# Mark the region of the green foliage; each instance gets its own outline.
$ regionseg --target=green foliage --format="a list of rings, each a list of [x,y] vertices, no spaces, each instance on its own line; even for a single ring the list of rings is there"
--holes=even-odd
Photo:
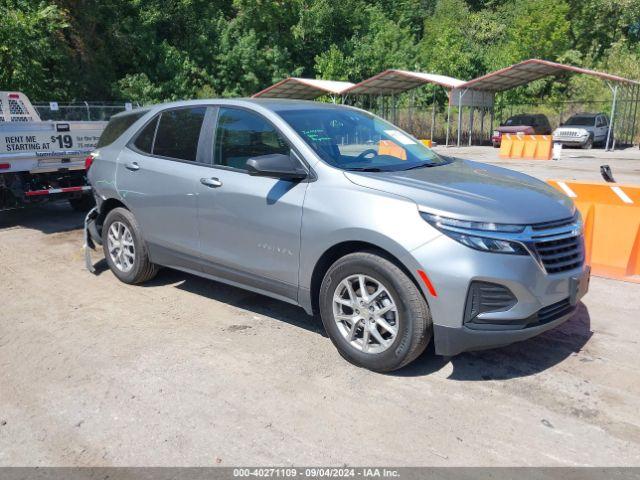
[[[129,99],[147,103],[176,99],[250,95],[287,76],[315,76],[328,79],[358,81],[389,67],[432,72],[468,79],[531,57],[543,58],[640,78],[640,0],[203,0],[0,0],[0,90],[21,90],[37,100]],[[607,86],[583,76],[569,76],[542,80],[509,93],[504,99],[514,101],[575,95],[589,99],[607,94]]]
[[[66,76],[62,70],[67,58],[68,53],[63,36],[69,25],[66,18],[66,13],[56,5],[26,0],[2,1],[2,13],[0,13],[0,83],[3,89],[23,89],[36,96],[64,94]]]

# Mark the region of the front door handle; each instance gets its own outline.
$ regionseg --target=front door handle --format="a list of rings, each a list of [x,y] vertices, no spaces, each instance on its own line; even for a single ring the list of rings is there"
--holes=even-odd
[[[217,178],[213,177],[211,178],[201,178],[200,181],[202,184],[207,186],[213,188],[221,187],[224,184]]]
[[[136,171],[140,169],[140,167],[138,163],[136,162],[127,162],[124,167],[131,171]]]

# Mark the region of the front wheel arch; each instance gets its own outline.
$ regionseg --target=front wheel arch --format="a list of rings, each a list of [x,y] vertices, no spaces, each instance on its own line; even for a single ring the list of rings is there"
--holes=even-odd
[[[311,303],[312,313],[319,314],[319,295],[322,282],[326,273],[333,264],[339,259],[351,253],[364,252],[376,254],[390,261],[404,272],[416,286],[428,305],[428,300],[414,273],[396,256],[391,253],[387,250],[372,243],[361,241],[345,241],[334,245],[326,250],[320,257],[316,263],[312,274],[310,287]]]

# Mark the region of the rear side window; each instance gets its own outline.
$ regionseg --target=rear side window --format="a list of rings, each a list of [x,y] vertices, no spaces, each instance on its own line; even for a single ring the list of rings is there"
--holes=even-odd
[[[108,123],[99,140],[96,148],[100,148],[109,145],[119,138],[127,129],[147,112],[146,110],[141,110],[125,115],[112,117],[112,118]]]
[[[166,111],[161,113],[158,126],[155,135],[155,141],[152,152],[155,155],[182,160],[192,161],[196,161],[196,157],[199,138],[202,125],[206,111],[206,107],[198,107],[196,108],[185,108]]]
[[[142,152],[149,154],[153,153],[152,152],[154,138],[156,133],[156,129],[159,118],[157,115],[153,120],[146,125],[138,134],[134,142],[135,147]]]

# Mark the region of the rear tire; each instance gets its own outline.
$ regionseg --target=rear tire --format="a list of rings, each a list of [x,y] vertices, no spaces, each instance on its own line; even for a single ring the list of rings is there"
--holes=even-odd
[[[432,336],[432,322],[430,312],[425,300],[415,284],[400,268],[390,261],[374,253],[359,252],[343,256],[331,266],[324,277],[319,294],[320,313],[326,332],[342,356],[352,364],[378,372],[388,372],[401,368],[414,360],[424,351]]]
[[[149,260],[148,251],[139,226],[132,213],[124,208],[115,208],[108,213],[102,227],[102,241],[105,258],[111,270],[118,279],[127,284],[138,284],[152,279],[157,273],[159,268]]]

